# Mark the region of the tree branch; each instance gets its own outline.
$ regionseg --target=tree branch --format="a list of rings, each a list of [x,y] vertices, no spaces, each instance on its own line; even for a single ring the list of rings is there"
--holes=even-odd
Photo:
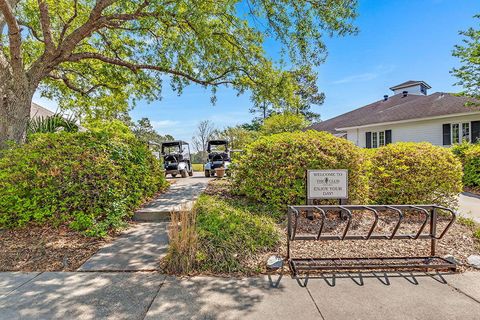
[[[6,23],[8,27],[9,39],[9,46],[11,63],[14,70],[23,70],[23,63],[21,51],[21,37],[19,25],[15,17],[11,4],[6,0],[0,0],[0,10],[4,17]]]
[[[155,65],[141,64],[137,64],[114,58],[111,58],[98,53],[84,52],[82,53],[76,53],[71,55],[68,59],[68,61],[73,62],[77,62],[81,60],[88,59],[93,59],[97,60],[114,65],[125,67],[129,69],[133,72],[137,72],[140,70],[153,70],[170,74],[175,75],[181,77],[198,84],[205,85],[211,85],[216,86],[226,84],[230,84],[233,82],[229,80],[218,81],[229,73],[234,71],[230,69],[226,71],[221,75],[214,78],[204,80],[196,78],[196,77],[188,74],[181,71],[162,67]]]
[[[42,29],[45,46],[45,51],[50,53],[54,51],[55,50],[55,46],[53,40],[51,30],[51,25],[50,21],[48,5],[45,1],[46,0],[38,0],[39,9],[40,13],[40,17],[41,29]]]

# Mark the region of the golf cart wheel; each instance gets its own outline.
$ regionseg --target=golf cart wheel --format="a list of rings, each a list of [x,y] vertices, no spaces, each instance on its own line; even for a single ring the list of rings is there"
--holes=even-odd
[[[210,177],[210,171],[209,170],[205,170],[205,177]]]
[[[190,177],[193,176],[193,170],[192,170],[188,172],[188,174]]]
[[[172,174],[172,176],[174,179],[177,175],[178,174]]]
[[[188,174],[187,175],[187,170],[182,170],[181,172],[181,176],[182,178],[186,178]]]

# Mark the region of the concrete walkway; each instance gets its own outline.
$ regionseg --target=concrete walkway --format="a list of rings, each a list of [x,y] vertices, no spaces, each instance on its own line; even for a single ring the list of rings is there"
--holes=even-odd
[[[478,223],[480,223],[480,196],[465,192],[465,193],[460,194],[459,199],[459,212],[462,216],[471,218]]]
[[[160,259],[166,254],[168,246],[168,222],[159,222],[157,223],[138,223],[124,233],[113,242],[102,248],[81,266],[77,271],[152,271],[159,270]]]
[[[194,201],[206,187],[208,183],[211,179],[203,177],[203,173],[194,172],[193,177],[170,179],[170,181],[174,181],[168,191],[160,195],[142,208],[136,211],[134,215],[134,220],[139,221],[165,221],[170,219],[170,213],[173,211],[178,211],[183,207],[190,209]]]
[[[155,272],[115,273],[0,273],[0,288],[9,288],[0,292],[0,319],[10,320],[19,319],[273,319],[385,319],[422,319],[429,320],[458,319],[467,320],[480,319],[480,272],[439,276],[416,275],[406,274],[377,275],[365,274],[361,277],[357,274],[346,275],[321,279],[310,279],[307,284],[285,276],[275,285],[279,277],[226,278],[198,277],[181,279],[167,276]]]

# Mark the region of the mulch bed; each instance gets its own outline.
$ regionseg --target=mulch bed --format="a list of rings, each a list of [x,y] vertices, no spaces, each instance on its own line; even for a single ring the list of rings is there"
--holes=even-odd
[[[480,187],[478,187],[474,188],[465,186],[464,189],[465,192],[468,192],[474,194],[478,196],[480,196]]]
[[[12,230],[0,230],[0,271],[22,271],[26,272],[37,271],[73,271],[78,268],[105,243],[109,242],[110,238],[105,239],[101,239],[86,237],[79,233],[71,230],[64,226],[54,227],[45,225],[44,226],[32,224],[23,228]]]
[[[424,240],[378,240],[334,241],[292,241],[292,256],[313,258],[366,257],[430,256],[430,240]],[[455,222],[442,239],[437,241],[436,255],[442,257],[448,255],[454,256],[458,263],[460,272],[469,269],[465,264],[468,256],[474,254],[480,254],[480,241],[473,237],[473,228]],[[284,220],[277,225],[279,231],[281,235],[281,243],[275,250],[259,254],[244,262],[249,266],[265,269],[265,263],[269,256],[276,255],[286,258],[286,224]],[[366,234],[373,222],[373,217],[371,213],[354,212],[349,234]],[[412,214],[406,215],[397,234],[415,234],[419,227],[423,223],[424,215]],[[231,194],[229,182],[223,180],[211,181],[206,191],[207,194],[230,198],[239,197]],[[329,213],[322,233],[338,235],[342,233],[345,223],[337,213]],[[394,212],[381,215],[378,223],[373,234],[384,233],[389,234],[398,220],[398,216]],[[318,233],[320,219],[309,220],[304,215],[299,219],[298,233]],[[436,229],[441,232],[448,222],[448,218],[439,216],[439,222]],[[429,224],[427,223],[423,233],[428,233]]]

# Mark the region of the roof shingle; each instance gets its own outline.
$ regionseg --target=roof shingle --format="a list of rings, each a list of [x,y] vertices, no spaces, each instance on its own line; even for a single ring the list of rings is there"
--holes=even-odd
[[[331,119],[314,124],[308,128],[321,131],[328,131],[334,133],[338,133],[338,129],[376,124],[409,120],[472,112],[480,112],[480,107],[468,107],[464,104],[470,100],[466,97],[458,96],[447,93],[437,92],[428,96],[420,95],[408,95],[404,97],[401,93],[390,97],[387,101],[381,100],[338,116]]]

